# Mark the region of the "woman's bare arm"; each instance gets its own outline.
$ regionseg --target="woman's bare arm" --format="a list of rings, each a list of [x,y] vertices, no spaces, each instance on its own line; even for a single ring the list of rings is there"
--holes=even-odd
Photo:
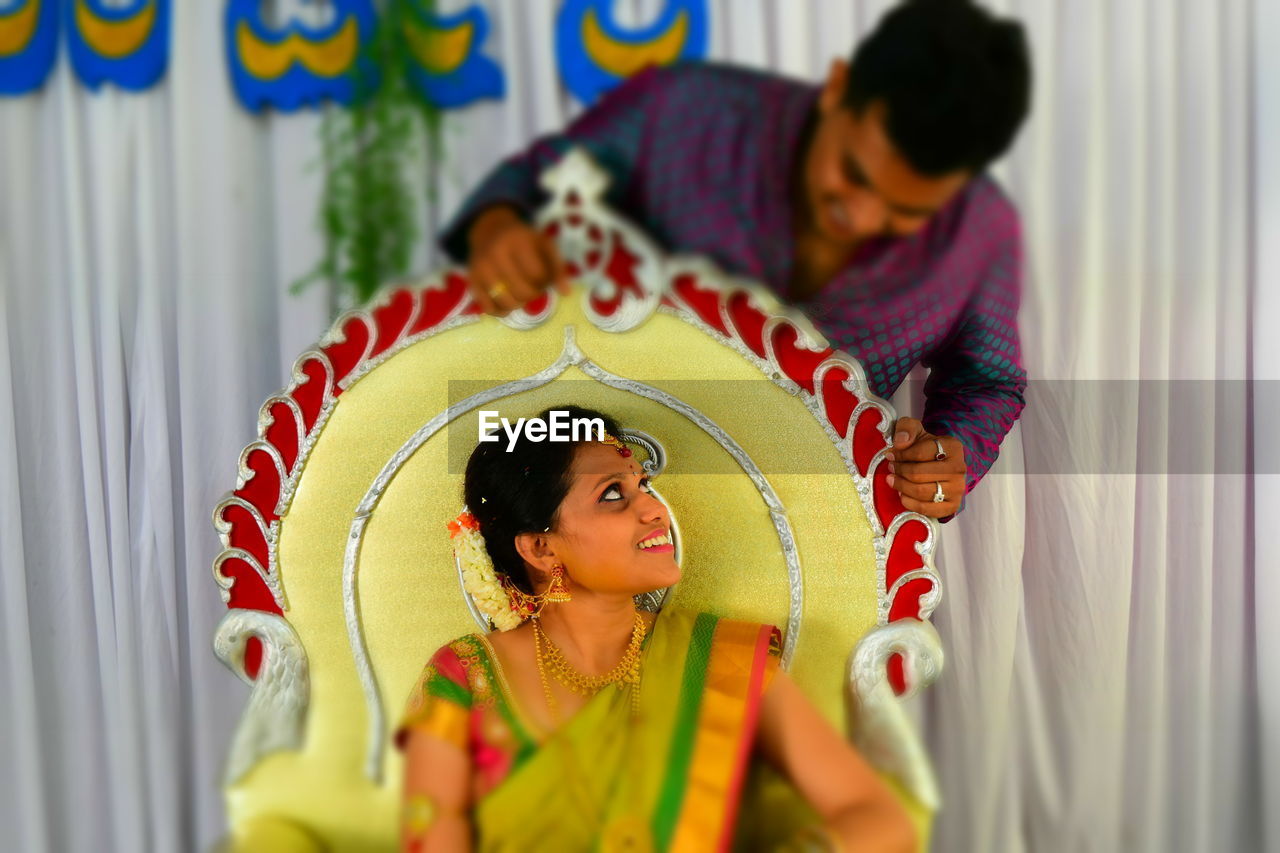
[[[764,755],[792,784],[822,818],[829,832],[848,850],[912,853],[918,848],[914,827],[902,804],[866,762],[827,721],[786,674],[779,672],[766,692],[762,707],[757,741]]]
[[[471,772],[470,761],[464,752],[455,745],[424,731],[410,729],[405,747],[406,765],[401,826],[401,853],[469,853],[472,848],[472,828],[468,813]]]

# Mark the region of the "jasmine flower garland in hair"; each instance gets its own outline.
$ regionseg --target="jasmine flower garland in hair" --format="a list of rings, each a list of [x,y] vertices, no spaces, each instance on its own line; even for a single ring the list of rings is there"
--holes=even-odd
[[[480,611],[501,631],[508,631],[520,625],[524,620],[524,616],[516,607],[499,577],[485,547],[477,519],[471,513],[463,511],[455,520],[448,523],[454,553],[461,567],[464,588]]]

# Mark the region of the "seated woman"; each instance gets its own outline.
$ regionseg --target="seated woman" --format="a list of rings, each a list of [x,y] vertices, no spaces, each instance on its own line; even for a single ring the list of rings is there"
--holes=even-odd
[[[464,490],[468,512],[449,525],[469,593],[500,631],[461,637],[436,652],[415,687],[395,740],[407,756],[403,837],[405,851],[725,850],[731,846],[746,769],[758,756],[778,769],[821,820],[820,834],[830,848],[863,851],[913,851],[914,831],[898,800],[778,667],[779,630],[665,607],[658,616],[636,608],[634,596],[671,586],[681,577],[670,540],[670,519],[610,418],[593,411],[564,406],[572,418],[602,418],[605,441],[555,442],[479,443],[468,462]]]

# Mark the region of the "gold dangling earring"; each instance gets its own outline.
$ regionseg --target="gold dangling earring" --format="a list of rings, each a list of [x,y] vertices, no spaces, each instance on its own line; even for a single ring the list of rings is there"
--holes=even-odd
[[[553,568],[549,585],[543,596],[545,601],[549,603],[565,603],[573,600],[564,580],[564,565],[556,564]]]

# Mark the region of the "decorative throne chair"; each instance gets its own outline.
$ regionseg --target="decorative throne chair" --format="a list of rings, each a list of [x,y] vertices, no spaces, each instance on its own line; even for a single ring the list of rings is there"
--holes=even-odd
[[[234,850],[387,850],[396,847],[401,761],[388,736],[425,661],[444,641],[485,626],[461,587],[444,524],[461,508],[461,473],[477,435],[479,409],[495,409],[511,419],[570,402],[607,411],[622,423],[672,513],[683,580],[645,606],[677,605],[778,625],[784,631],[783,666],[894,786],[923,830],[938,802],[931,769],[898,701],[934,680],[943,660],[937,635],[927,621],[941,594],[932,559],[938,525],[905,509],[887,484],[884,457],[895,416],[887,403],[870,395],[863,369],[758,286],[731,279],[701,259],[665,256],[641,232],[602,204],[607,176],[578,150],[542,177],[551,199],[536,221],[557,243],[577,287],[569,299],[551,292],[502,320],[480,314],[459,269],[386,293],[373,304],[341,316],[317,346],[298,357],[289,386],[261,407],[257,437],[240,455],[238,483],[213,512],[223,545],[213,572],[229,611],[216,630],[215,651],[253,689],[226,761],[225,790]]]

